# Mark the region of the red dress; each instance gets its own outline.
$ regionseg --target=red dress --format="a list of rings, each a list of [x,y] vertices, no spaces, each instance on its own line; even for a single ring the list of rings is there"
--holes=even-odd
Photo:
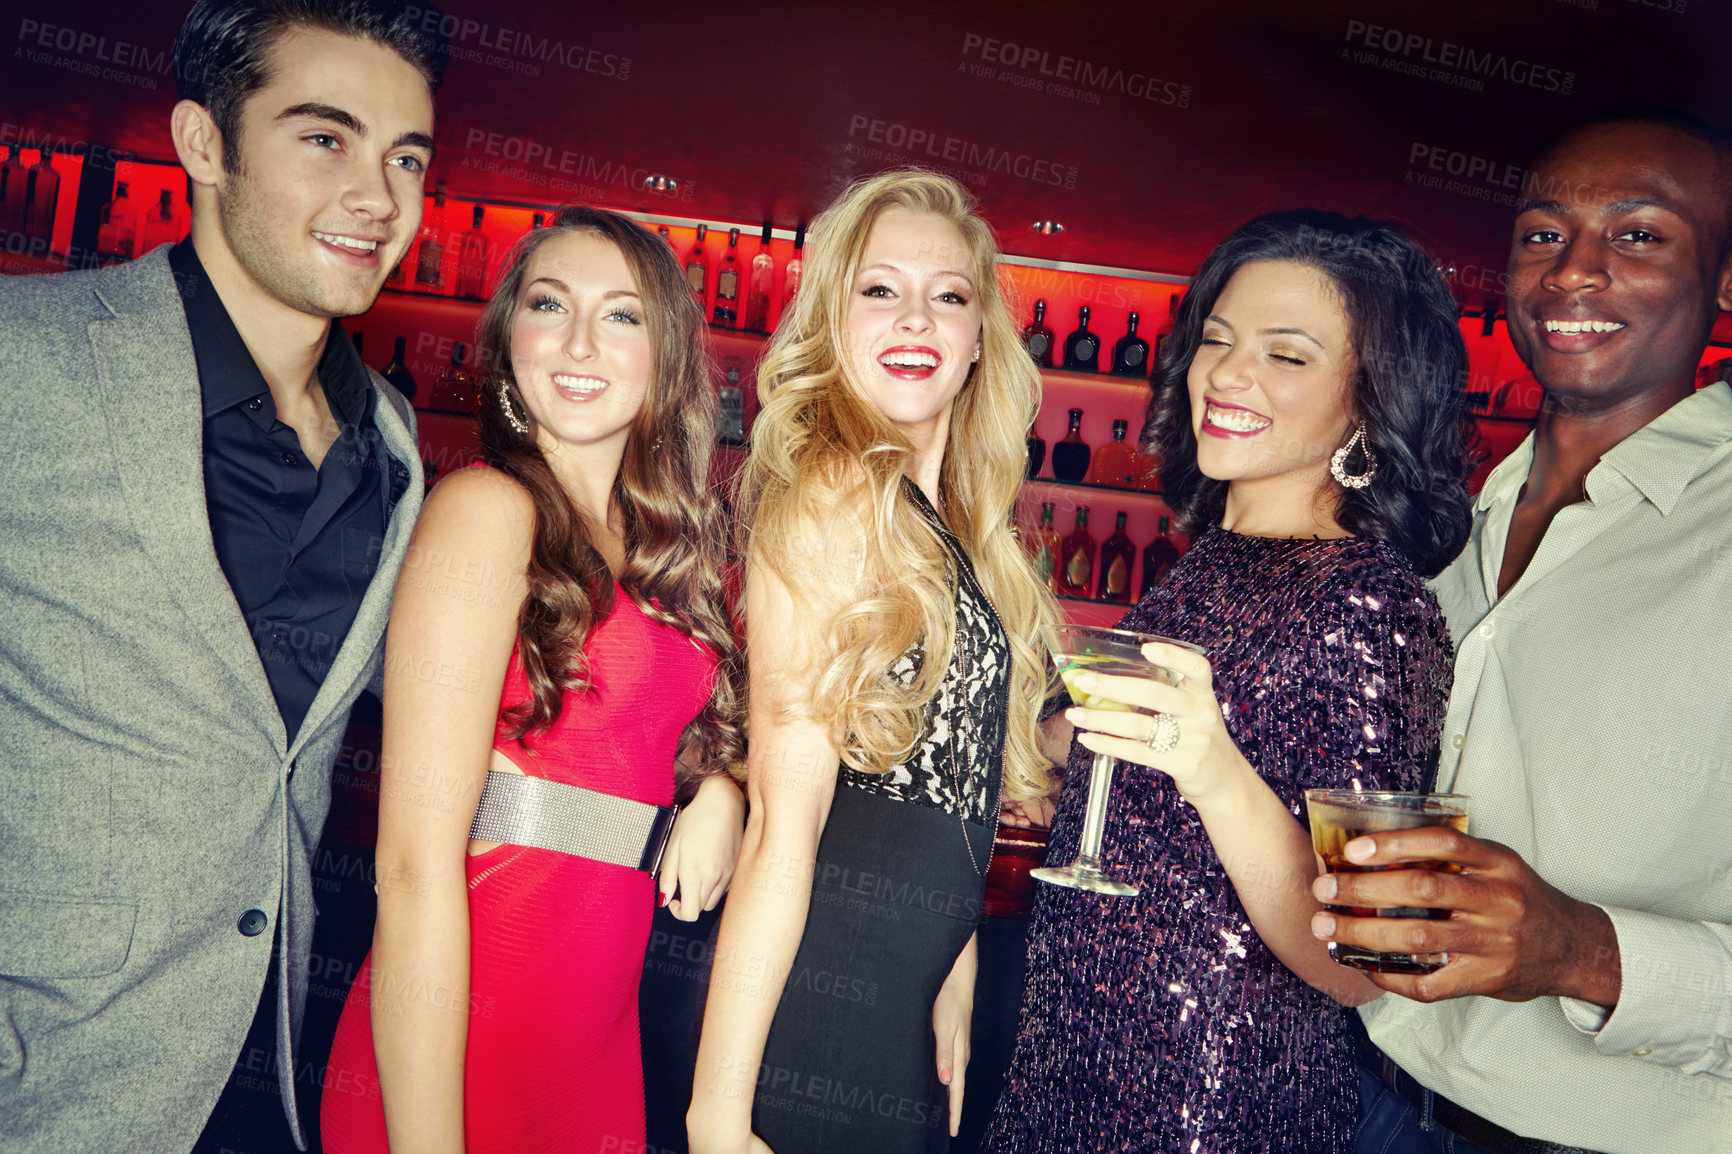
[[[472,982],[465,1070],[465,1141],[468,1154],[584,1153],[643,1149],[645,1126],[637,993],[655,902],[654,881],[644,872],[551,851],[506,844],[467,859]],[[493,746],[527,773],[657,805],[672,804],[677,739],[709,700],[716,672],[711,650],[646,616],[617,587],[614,607],[585,644],[593,693],[568,696],[556,724],[516,744],[501,719]],[[370,954],[353,984],[337,1030],[324,1086],[321,1131],[329,1154],[385,1154],[388,1146],[370,1025]],[[501,713],[529,697],[526,677],[514,650],[502,692]]]

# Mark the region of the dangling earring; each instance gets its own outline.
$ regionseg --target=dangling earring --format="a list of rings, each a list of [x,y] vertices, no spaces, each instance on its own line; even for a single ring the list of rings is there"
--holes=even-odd
[[[498,384],[498,393],[500,405],[508,424],[521,435],[529,433],[529,428],[523,419],[518,416],[513,407],[509,396],[507,384],[502,380]]]
[[[1369,485],[1376,472],[1377,465],[1366,438],[1366,426],[1362,420],[1348,443],[1334,453],[1331,460],[1330,471],[1335,480],[1345,488],[1362,489]],[[1364,472],[1355,475],[1348,474],[1345,469],[1346,462],[1355,445],[1360,446],[1365,460]]]

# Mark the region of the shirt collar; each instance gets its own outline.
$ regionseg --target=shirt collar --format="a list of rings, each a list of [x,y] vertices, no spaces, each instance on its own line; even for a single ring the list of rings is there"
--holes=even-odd
[[[269,388],[204,269],[189,238],[171,248],[168,258],[183,303],[200,379],[203,418],[208,418],[267,392]],[[371,416],[371,383],[367,370],[339,322],[332,323],[320,361],[318,374],[334,417],[342,425],[358,425]]]
[[[1732,439],[1732,386],[1720,381],[1683,399],[1609,450],[1586,479],[1590,499],[1598,500],[1604,495],[1595,475],[1610,469],[1623,477],[1663,514],[1669,514],[1689,482],[1701,472],[1712,450]]]
[[[1531,431],[1508,456],[1490,471],[1474,505],[1474,512],[1484,511],[1504,501],[1513,501],[1526,481],[1533,459],[1535,434]]]
[[[1615,473],[1664,514],[1669,513],[1690,481],[1700,473],[1713,449],[1732,439],[1732,384],[1718,382],[1682,400],[1610,449],[1589,473],[1586,482],[1589,499],[1597,502],[1609,498],[1617,486],[1611,475]],[[1527,479],[1534,456],[1534,434],[1530,433],[1519,446],[1489,474],[1474,507],[1477,513],[1504,502],[1513,502]]]

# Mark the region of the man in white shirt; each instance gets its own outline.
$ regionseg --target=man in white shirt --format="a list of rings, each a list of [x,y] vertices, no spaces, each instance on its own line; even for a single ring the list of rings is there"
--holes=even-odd
[[[1381,951],[1448,954],[1449,963],[1429,975],[1371,975],[1387,994],[1364,1007],[1367,1110],[1358,1149],[1383,1152],[1725,1154],[1732,1151],[1732,634],[1732,390],[1722,381],[1696,392],[1693,378],[1719,310],[1732,310],[1732,147],[1722,133],[1679,113],[1603,119],[1564,137],[1532,168],[1514,230],[1506,301],[1511,341],[1546,391],[1535,432],[1485,483],[1466,550],[1434,583],[1458,649],[1437,787],[1469,795],[1472,837],[1441,828],[1370,835],[1348,845],[1348,857],[1390,871],[1319,877],[1315,894],[1333,906],[1447,909],[1447,920],[1315,916],[1318,937]],[[1455,863],[1457,874],[1398,867],[1421,861]]]

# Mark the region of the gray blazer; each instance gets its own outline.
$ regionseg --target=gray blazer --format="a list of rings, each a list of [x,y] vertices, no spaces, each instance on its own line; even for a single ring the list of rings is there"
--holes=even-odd
[[[375,373],[377,436],[412,478],[388,522],[382,555],[353,625],[292,745],[259,656],[214,552],[202,480],[202,402],[191,341],[164,247],[129,266],[56,276],[0,277],[0,1151],[189,1151],[227,1079],[260,998],[274,933],[280,931],[276,1073],[298,1137],[293,1096],[318,1093],[319,1079],[295,1059],[315,912],[309,869],[330,801],[330,773],[353,701],[378,673],[391,595],[421,501],[422,474],[409,404]],[[246,937],[237,924],[249,909],[270,916],[265,932]]]

